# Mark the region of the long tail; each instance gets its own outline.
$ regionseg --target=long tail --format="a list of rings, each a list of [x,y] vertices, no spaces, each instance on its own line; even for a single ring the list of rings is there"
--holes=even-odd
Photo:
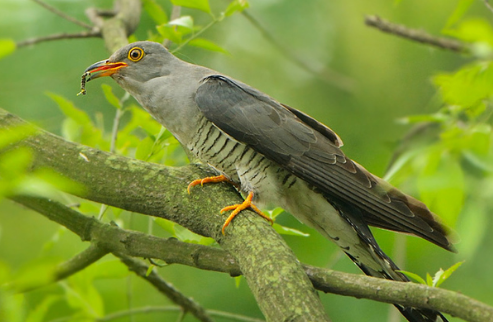
[[[338,210],[340,215],[351,225],[358,235],[361,241],[361,247],[352,249],[348,248],[343,250],[360,269],[367,275],[380,278],[406,282],[410,281],[404,274],[400,273],[397,265],[381,250],[373,236],[368,226],[358,214],[360,212],[356,209],[349,209],[341,204],[332,205]],[[401,305],[393,304],[409,322],[449,322],[440,312],[434,310],[409,307],[405,307]]]

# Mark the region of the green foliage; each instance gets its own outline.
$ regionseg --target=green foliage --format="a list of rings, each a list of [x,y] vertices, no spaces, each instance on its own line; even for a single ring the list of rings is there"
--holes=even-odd
[[[13,53],[16,49],[16,43],[11,39],[0,39],[0,59],[4,58],[4,57],[9,55]]]
[[[191,8],[196,9],[203,11],[207,13],[211,13],[211,11],[208,0],[171,0],[171,2],[175,5]]]
[[[446,270],[441,269],[435,273],[433,278],[428,272],[426,276],[426,281],[421,277],[415,273],[404,271],[400,271],[400,272],[413,279],[419,283],[432,287],[438,287],[452,275],[464,262],[458,262]]]
[[[144,0],[143,3],[144,9],[147,13],[153,20],[155,23],[160,24],[164,24],[168,22],[168,17],[164,9],[154,0]]]
[[[234,14],[234,13],[241,12],[249,7],[249,5],[248,1],[244,0],[234,0],[233,2],[232,0],[224,12],[225,17],[226,16],[230,16]]]

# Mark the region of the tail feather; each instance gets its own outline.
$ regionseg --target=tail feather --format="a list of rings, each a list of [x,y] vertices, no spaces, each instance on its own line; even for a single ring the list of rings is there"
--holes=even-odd
[[[358,235],[361,242],[361,246],[365,248],[365,254],[361,254],[362,249],[355,247],[352,249],[343,249],[348,256],[366,275],[381,278],[405,282],[411,282],[406,276],[399,272],[399,268],[381,249],[374,238],[368,226],[363,220],[361,216],[356,215],[360,212],[356,209],[349,209],[345,206],[340,204],[332,204],[339,213],[352,227]],[[410,307],[405,307],[401,305],[393,304],[409,322],[449,322],[440,312],[434,310]]]

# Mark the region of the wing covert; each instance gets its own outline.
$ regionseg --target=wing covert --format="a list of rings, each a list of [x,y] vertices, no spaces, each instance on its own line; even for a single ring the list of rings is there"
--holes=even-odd
[[[453,250],[451,243],[447,238],[448,231],[428,209],[425,205],[413,198],[404,194],[381,179],[374,176],[361,166],[345,156],[340,149],[342,142],[335,132],[302,112],[281,104],[263,93],[244,84],[220,75],[213,75],[205,78],[196,93],[195,101],[206,118],[222,131],[236,140],[246,144],[319,190],[330,200],[336,200],[340,202],[348,202],[361,209],[366,223],[378,227],[413,234],[428,240],[448,250]]]

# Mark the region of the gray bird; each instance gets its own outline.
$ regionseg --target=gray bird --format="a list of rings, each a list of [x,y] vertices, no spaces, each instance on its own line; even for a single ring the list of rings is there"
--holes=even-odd
[[[253,204],[263,207],[281,206],[302,222],[314,228],[327,238],[335,242],[366,275],[399,281],[410,281],[380,248],[369,229],[369,225],[421,237],[447,250],[454,251],[449,235],[449,231],[423,203],[401,192],[350,159],[341,151],[342,141],[333,130],[300,111],[280,103],[262,92],[213,70],[185,62],[175,57],[158,43],[144,41],[130,44],[118,50],[109,59],[92,64],[85,72],[88,81],[104,76],[110,76],[164,126],[202,162],[213,167],[218,173],[217,177],[205,179],[205,182],[229,181],[238,186],[242,192],[248,194],[245,203],[223,209],[234,210],[235,214],[229,218],[223,229],[242,208],[251,207],[260,212]],[[440,312],[429,310],[395,305],[410,322],[447,321]]]

